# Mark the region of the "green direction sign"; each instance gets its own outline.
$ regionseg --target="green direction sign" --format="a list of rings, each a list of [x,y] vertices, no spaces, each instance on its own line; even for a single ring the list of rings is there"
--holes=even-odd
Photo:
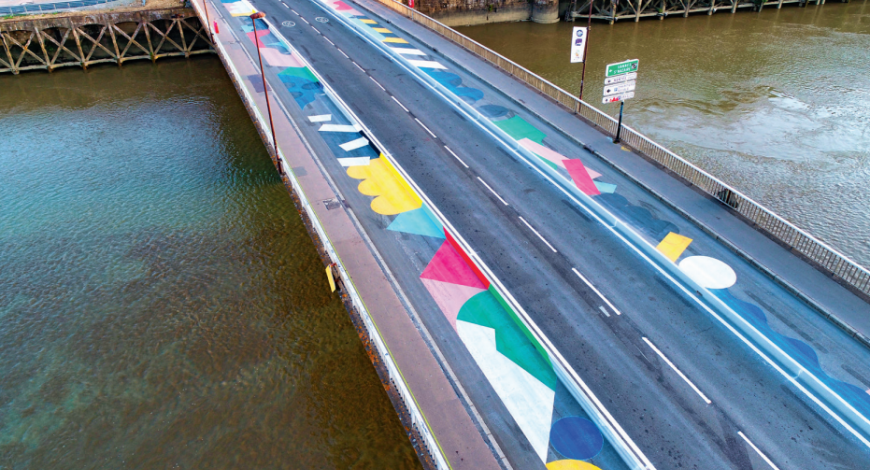
[[[618,63],[608,64],[606,68],[606,77],[612,77],[621,75],[633,72],[637,72],[639,63],[639,59],[630,60]]]

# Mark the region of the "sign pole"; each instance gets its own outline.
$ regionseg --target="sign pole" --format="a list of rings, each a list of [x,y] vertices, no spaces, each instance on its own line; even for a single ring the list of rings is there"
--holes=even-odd
[[[585,76],[586,67],[586,63],[588,60],[588,52],[589,36],[591,33],[591,19],[593,8],[594,0],[590,0],[590,5],[588,15],[586,39],[584,54],[583,69],[582,69],[580,89],[579,95],[578,99],[582,101],[583,95]]]
[[[624,105],[624,101],[620,101],[620,110],[619,114],[618,125],[615,137],[614,136],[613,143],[616,143],[615,144],[620,142],[620,133],[622,125],[623,113]]]

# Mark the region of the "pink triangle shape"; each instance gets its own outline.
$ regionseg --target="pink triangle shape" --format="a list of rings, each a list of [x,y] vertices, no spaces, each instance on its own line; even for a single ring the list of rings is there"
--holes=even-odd
[[[470,298],[479,293],[485,290],[481,288],[471,287],[422,278],[421,280],[426,288],[450,323],[454,330],[456,330],[456,322],[460,309]]]
[[[581,191],[590,196],[595,196],[601,194],[593,181],[591,176],[579,159],[570,159],[562,162],[572,178],[575,184]]]
[[[487,288],[484,285],[453,247],[450,243],[445,241],[436,253],[421,275],[421,278],[482,289]]]

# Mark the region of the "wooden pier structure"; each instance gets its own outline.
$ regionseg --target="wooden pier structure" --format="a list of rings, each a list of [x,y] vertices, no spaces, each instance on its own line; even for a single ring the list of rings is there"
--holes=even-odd
[[[642,18],[654,17],[661,20],[669,16],[677,16],[686,17],[690,14],[697,14],[701,13],[709,15],[718,12],[725,12],[736,13],[738,9],[750,9],[754,11],[760,11],[766,7],[773,7],[778,9],[785,5],[791,4],[803,7],[808,4],[821,5],[825,4],[825,0],[581,0],[573,0],[571,5],[564,14],[564,21],[573,21],[578,18],[586,20],[592,3],[592,19],[612,23],[621,20],[629,20],[638,21]],[[845,4],[850,0],[839,0]]]
[[[110,63],[120,65],[129,60],[155,60],[166,57],[189,57],[197,54],[214,53],[214,48],[206,29],[192,9],[175,8],[126,12],[97,12],[85,15],[76,14],[28,19],[9,19],[0,21],[0,72],[17,74],[22,71],[39,70],[52,71],[60,67],[78,66],[84,69],[95,64]]]

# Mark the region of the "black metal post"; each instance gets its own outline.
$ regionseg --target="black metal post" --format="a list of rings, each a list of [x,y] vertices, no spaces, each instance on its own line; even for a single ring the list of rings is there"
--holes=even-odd
[[[263,12],[257,12],[250,16],[253,25],[255,45],[257,50],[262,79],[264,90],[264,94],[267,106],[267,110],[269,117],[269,121],[271,130],[273,147],[275,152],[275,157],[278,164],[278,168],[279,174],[283,175],[283,169],[281,159],[278,150],[274,127],[269,100],[266,80],[259,46],[260,42],[257,34],[256,19],[260,19],[266,16]]]
[[[591,31],[591,19],[594,1],[595,0],[590,0],[590,5],[589,9],[587,25],[586,40],[584,48],[584,57],[579,96],[578,98],[582,101],[584,86],[585,78],[586,64],[588,60],[588,48],[590,39]]]
[[[613,143],[619,143],[620,141],[620,136],[622,124],[624,104],[624,101],[620,101],[620,109],[617,129],[616,134],[613,140]]]

